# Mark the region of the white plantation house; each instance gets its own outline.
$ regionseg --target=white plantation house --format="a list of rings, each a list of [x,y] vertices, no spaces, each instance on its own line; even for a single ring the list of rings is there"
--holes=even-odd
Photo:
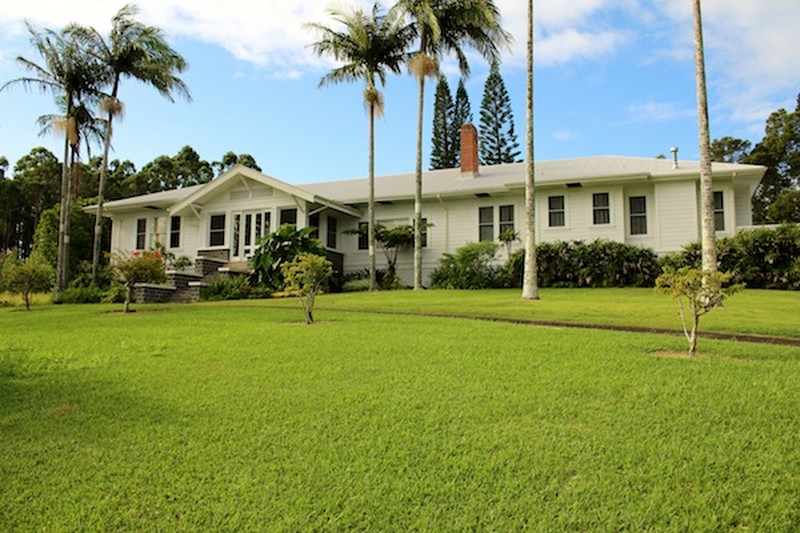
[[[104,214],[112,220],[111,249],[130,251],[151,248],[159,243],[176,256],[187,256],[205,269],[244,270],[260,238],[285,223],[317,228],[319,238],[338,268],[350,273],[367,267],[366,239],[349,232],[366,223],[368,184],[367,178],[294,185],[239,165],[209,183],[105,203]],[[700,238],[699,163],[694,161],[607,156],[536,162],[536,242],[607,239],[650,248],[662,255]],[[430,171],[423,175],[423,215],[428,224],[423,244],[423,268],[426,280],[442,255],[475,240],[495,240],[506,227],[523,232],[525,163],[478,166],[477,133],[471,124],[462,129],[462,168]],[[713,163],[716,226],[719,236],[731,235],[751,224],[751,198],[765,171],[763,166]],[[376,177],[376,220],[387,227],[413,223],[414,173]],[[407,282],[411,280],[412,251],[404,251],[398,261],[398,275]]]

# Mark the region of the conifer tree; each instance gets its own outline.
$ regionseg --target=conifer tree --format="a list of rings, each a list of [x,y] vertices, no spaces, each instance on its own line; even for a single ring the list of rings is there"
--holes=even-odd
[[[480,156],[482,164],[488,165],[517,162],[520,154],[519,146],[514,128],[513,114],[510,103],[510,99],[503,80],[499,72],[499,65],[494,61],[485,85],[480,114]]]
[[[455,156],[454,167],[460,166],[460,130],[462,125],[468,123],[472,123],[473,119],[469,98],[462,77],[459,81],[455,99],[452,126],[453,133],[452,137],[455,141]]]
[[[440,74],[436,88],[433,118],[432,146],[430,166],[432,170],[439,169],[452,168],[457,165],[456,156],[458,149],[457,137],[453,135],[453,119],[454,105],[446,77]]]

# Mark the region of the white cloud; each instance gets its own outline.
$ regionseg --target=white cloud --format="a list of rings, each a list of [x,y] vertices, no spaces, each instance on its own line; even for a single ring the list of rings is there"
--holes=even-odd
[[[627,114],[628,122],[635,123],[643,123],[664,122],[694,116],[696,113],[696,109],[692,107],[687,107],[679,102],[639,101],[629,105],[627,109]]]

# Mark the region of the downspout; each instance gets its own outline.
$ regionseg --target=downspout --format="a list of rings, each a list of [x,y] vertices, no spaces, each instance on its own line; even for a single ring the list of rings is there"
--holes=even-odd
[[[446,205],[442,199],[441,194],[437,194],[437,199],[441,205],[445,213],[445,252],[450,252],[449,243],[449,211]]]

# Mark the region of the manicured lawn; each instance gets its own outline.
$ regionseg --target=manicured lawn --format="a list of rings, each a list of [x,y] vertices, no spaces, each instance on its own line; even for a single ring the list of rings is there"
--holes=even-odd
[[[142,306],[130,317],[114,313],[121,306],[40,306],[31,311],[0,309],[0,522],[5,530],[452,530],[625,530],[690,531],[729,530],[788,531],[800,529],[800,416],[800,348],[700,339],[702,356],[694,360],[653,356],[654,352],[685,350],[685,340],[677,337],[491,323],[459,319],[367,314],[335,310],[388,304],[403,310],[531,312],[504,293],[438,293],[328,296],[320,299],[319,324],[304,327],[297,301],[259,301],[181,306]],[[650,292],[544,292],[541,313],[556,314],[582,308],[587,319],[612,315],[639,323],[675,319],[670,299],[658,302],[654,320],[617,302],[654,297]],[[744,292],[719,313],[735,317],[727,322],[751,326],[737,301],[763,306],[763,317],[751,321],[756,332],[793,332],[784,307],[797,316],[796,295]],[[599,301],[607,312],[590,311]]]

